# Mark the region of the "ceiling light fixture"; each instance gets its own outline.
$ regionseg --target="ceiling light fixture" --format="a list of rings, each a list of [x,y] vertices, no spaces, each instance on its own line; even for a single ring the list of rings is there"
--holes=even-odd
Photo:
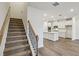
[[[75,9],[70,9],[70,12],[73,12],[74,10]]]
[[[46,13],[42,16],[46,17],[48,15]]]
[[[51,18],[54,18],[54,16],[51,16]]]

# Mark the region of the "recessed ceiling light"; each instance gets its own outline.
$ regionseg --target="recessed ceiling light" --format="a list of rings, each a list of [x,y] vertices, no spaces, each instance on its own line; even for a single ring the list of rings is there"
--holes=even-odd
[[[46,17],[48,15],[46,13],[42,16]]]
[[[54,16],[51,16],[51,18],[54,18]]]
[[[70,12],[73,12],[74,10],[75,9],[70,9]]]

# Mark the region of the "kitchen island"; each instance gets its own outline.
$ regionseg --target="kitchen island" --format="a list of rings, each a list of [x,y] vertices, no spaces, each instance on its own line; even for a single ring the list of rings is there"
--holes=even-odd
[[[45,40],[46,39],[48,39],[53,41],[57,41],[58,39],[58,32],[43,32]]]

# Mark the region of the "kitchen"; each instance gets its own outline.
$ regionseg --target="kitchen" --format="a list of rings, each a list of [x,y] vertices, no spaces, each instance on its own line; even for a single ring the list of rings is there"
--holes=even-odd
[[[52,20],[44,21],[44,25],[43,26],[44,30],[43,35],[44,35],[44,39],[48,39],[54,41],[58,41],[60,37],[61,38],[67,38],[71,39],[72,37],[72,18],[66,18],[66,19]]]

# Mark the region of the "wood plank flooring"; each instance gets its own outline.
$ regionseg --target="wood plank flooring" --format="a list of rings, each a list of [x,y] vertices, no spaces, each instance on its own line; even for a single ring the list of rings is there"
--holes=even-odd
[[[75,40],[73,41],[70,39],[66,39],[60,38],[58,41],[54,42],[47,39],[44,39],[44,47],[39,49],[39,56],[79,56],[79,40]]]

